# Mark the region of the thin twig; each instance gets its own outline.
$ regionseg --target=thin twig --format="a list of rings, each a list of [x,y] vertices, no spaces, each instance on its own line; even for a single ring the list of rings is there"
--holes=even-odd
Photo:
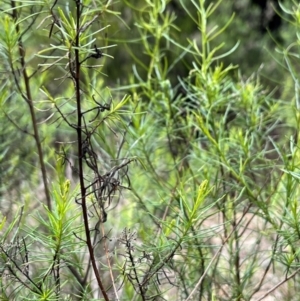
[[[263,296],[256,300],[254,301],[260,301],[267,297],[268,295],[274,291],[280,286],[292,278],[299,272],[300,272],[300,268],[299,268],[289,276],[284,279],[277,284],[266,292]]]
[[[33,103],[31,92],[30,82],[30,78],[27,73],[25,58],[25,51],[23,43],[21,38],[22,34],[20,30],[18,19],[18,15],[16,7],[16,2],[11,0],[11,6],[13,9],[13,17],[16,23],[16,33],[20,35],[18,42],[18,47],[20,59],[20,64],[21,64],[24,83],[26,92],[26,96],[23,94],[21,94],[25,96],[25,100],[28,105],[30,112],[32,125],[34,133],[34,136],[36,143],[38,154],[41,170],[43,182],[47,205],[51,212],[51,199],[47,179],[47,174],[41,142],[37,125],[37,121],[34,108]]]
[[[106,255],[107,262],[109,269],[111,279],[113,288],[114,290],[116,301],[118,301],[120,300],[118,295],[118,291],[115,285],[115,282],[112,270],[112,267],[110,262],[109,253],[108,247],[106,243],[106,239],[104,239],[104,247]],[[102,222],[101,225],[102,237],[106,237],[104,226],[104,225]]]

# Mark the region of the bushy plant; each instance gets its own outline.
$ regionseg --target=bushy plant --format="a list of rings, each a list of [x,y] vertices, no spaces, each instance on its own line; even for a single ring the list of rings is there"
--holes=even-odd
[[[298,40],[287,49],[277,49],[296,87],[293,101],[278,99],[262,85],[257,73],[245,79],[236,64],[226,64],[238,49],[238,41],[230,50],[223,37],[233,24],[233,16],[220,24],[215,16],[223,3],[206,1],[180,1],[180,9],[188,18],[193,30],[182,41],[183,29],[178,25],[171,1],[158,0],[124,1],[120,6],[125,12],[121,15],[112,1],[88,0],[64,1],[7,1],[2,4],[1,19],[0,49],[3,60],[1,86],[1,121],[3,125],[1,150],[2,202],[5,212],[0,226],[1,300],[262,300],[269,295],[284,300],[297,300],[299,264],[298,151],[299,119],[297,63]],[[121,22],[134,20],[131,39],[110,38],[110,21],[113,28]],[[283,13],[291,17],[291,26],[298,30],[299,4],[294,0],[292,7],[282,6]],[[132,67],[130,72],[117,64],[122,59]],[[114,68],[115,72],[106,75],[105,68]],[[114,60],[110,52],[113,48],[118,59]],[[183,64],[186,71],[178,74]]]

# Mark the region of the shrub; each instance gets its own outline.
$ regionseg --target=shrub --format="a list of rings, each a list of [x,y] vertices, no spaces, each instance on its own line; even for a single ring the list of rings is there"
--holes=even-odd
[[[180,1],[181,8],[198,31],[183,41],[170,1],[154,0],[121,3],[123,9],[135,22],[131,38],[117,39],[115,55],[124,59],[125,66],[117,66],[110,52],[115,45],[109,35],[109,21],[114,26],[123,20],[111,1],[42,1],[6,2],[2,4],[1,19],[3,30],[0,35],[1,54],[3,61],[1,87],[1,121],[3,125],[1,152],[2,204],[7,208],[0,226],[2,233],[0,245],[1,263],[1,300],[261,300],[270,295],[283,300],[296,300],[299,267],[298,248],[299,229],[298,188],[298,106],[297,53],[291,50],[298,47],[298,40],[286,50],[278,48],[278,54],[284,59],[295,86],[295,98],[292,103],[277,98],[261,84],[258,73],[246,78],[242,76],[238,66],[224,64],[238,48],[238,43],[229,51],[223,37],[233,21],[233,15],[220,27],[216,14],[222,1],[215,4],[202,0],[189,2]],[[281,6],[284,13],[291,18],[292,26],[298,31],[298,6],[295,2],[293,7]],[[106,76],[105,68],[114,68],[120,79]],[[177,74],[178,65],[183,63],[187,73]],[[133,71],[125,72],[129,63]]]

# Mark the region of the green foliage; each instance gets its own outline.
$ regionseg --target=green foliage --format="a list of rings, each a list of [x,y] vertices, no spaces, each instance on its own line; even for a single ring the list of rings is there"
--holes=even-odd
[[[297,300],[299,264],[299,128],[299,87],[298,72],[299,6],[297,2],[285,6],[281,4],[282,16],[296,35],[283,41],[290,46],[277,46],[277,54],[290,77],[286,82],[294,84],[294,93],[285,86],[280,100],[277,92],[268,90],[256,72],[247,78],[232,56],[240,57],[242,44],[229,34],[241,20],[229,11],[229,1],[166,1],[162,0],[124,1],[118,5],[109,0],[59,1],[5,1],[1,6],[0,52],[3,61],[0,96],[1,140],[1,205],[4,209],[0,224],[0,300],[261,300],[268,295],[279,296],[283,300]],[[124,31],[116,31],[117,24],[123,24]],[[246,8],[248,2],[242,0],[239,5]],[[226,18],[219,14],[226,10]],[[125,37],[125,28],[131,32]]]

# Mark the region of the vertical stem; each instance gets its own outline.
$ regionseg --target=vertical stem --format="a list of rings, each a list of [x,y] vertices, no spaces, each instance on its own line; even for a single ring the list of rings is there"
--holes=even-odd
[[[105,300],[109,301],[108,297],[102,282],[100,276],[94,254],[94,250],[89,228],[88,213],[86,201],[86,189],[84,181],[83,168],[83,164],[82,141],[83,140],[82,133],[82,118],[81,103],[80,80],[80,60],[79,51],[80,43],[79,39],[80,35],[80,26],[81,8],[81,4],[80,0],[76,0],[76,22],[75,61],[75,70],[74,75],[76,93],[77,111],[77,129],[78,151],[78,165],[80,185],[81,195],[81,202],[84,224],[85,231],[86,235],[86,241],[89,252],[93,270],[98,284]]]
[[[202,58],[202,62],[203,66],[202,71],[205,72],[207,71],[207,57],[206,53],[207,41],[207,19],[206,12],[204,4],[205,0],[201,0],[200,3],[200,12],[198,12],[200,18],[199,22],[201,25],[201,34]]]
[[[30,84],[30,79],[27,73],[26,67],[25,56],[25,52],[23,44],[21,37],[20,28],[18,21],[17,9],[16,8],[16,2],[11,0],[11,7],[13,8],[12,13],[13,18],[15,21],[16,27],[16,31],[20,36],[18,40],[18,47],[20,58],[20,62],[24,81],[26,92],[27,93],[22,95],[28,105],[30,112],[31,118],[34,134],[34,140],[35,138],[38,153],[39,161],[41,169],[44,188],[46,198],[47,206],[51,212],[51,200],[47,180],[47,174],[44,160],[43,156],[43,152],[41,142],[39,135],[34,107],[31,93]]]
[[[233,224],[234,230],[233,237],[234,242],[233,243],[234,245],[233,250],[234,250],[232,255],[233,257],[235,272],[234,271],[236,290],[236,296],[235,294],[236,301],[240,301],[241,299],[242,292],[241,289],[241,284],[240,265],[240,248],[239,244],[240,236],[239,238],[238,228],[236,225],[237,218],[236,215],[236,210],[234,207],[234,220],[232,226]]]

